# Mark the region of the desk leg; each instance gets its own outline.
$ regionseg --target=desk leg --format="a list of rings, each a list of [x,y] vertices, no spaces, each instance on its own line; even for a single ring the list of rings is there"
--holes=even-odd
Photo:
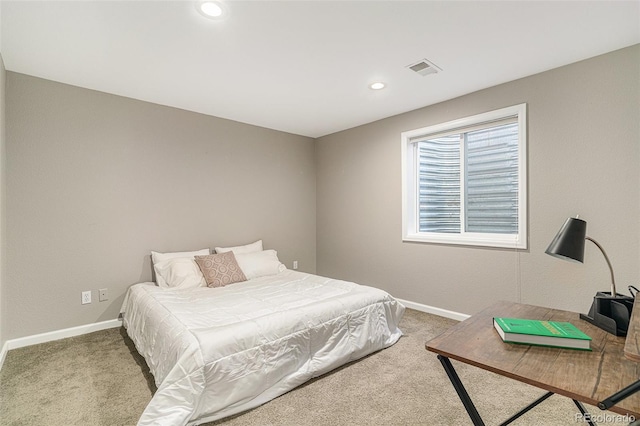
[[[465,408],[472,421],[474,426],[485,426],[485,425],[453,366],[448,358],[438,354],[437,357],[440,361]],[[501,424],[500,426],[508,425],[553,395],[551,391],[544,395]],[[598,426],[591,420],[590,415],[579,401],[573,400],[578,409],[587,423],[591,426]]]
[[[529,405],[513,416],[504,422],[499,425],[504,426],[510,424],[517,419],[550,397],[555,394],[551,392],[548,392]]]
[[[472,421],[474,426],[485,426],[476,408],[459,378],[449,359],[441,355],[437,355],[437,357],[440,361],[465,408]]]
[[[591,417],[582,404],[582,403],[576,400],[573,400],[573,401],[582,415],[583,417],[590,426],[597,426],[591,419]]]

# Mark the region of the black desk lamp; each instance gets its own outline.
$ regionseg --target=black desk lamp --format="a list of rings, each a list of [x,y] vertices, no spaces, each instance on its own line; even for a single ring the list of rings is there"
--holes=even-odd
[[[586,235],[586,222],[577,217],[567,219],[562,227],[544,253],[561,259],[583,263],[584,257],[585,239],[593,242],[603,254],[609,268],[611,276],[611,292],[597,292],[588,314],[580,314],[580,318],[585,320],[612,334],[623,336],[627,333],[634,298],[616,293],[614,273],[611,263],[603,247],[596,241]]]

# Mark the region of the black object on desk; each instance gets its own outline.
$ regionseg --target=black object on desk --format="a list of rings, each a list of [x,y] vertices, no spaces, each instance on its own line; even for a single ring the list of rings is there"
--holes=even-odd
[[[628,330],[634,302],[634,297],[618,294],[612,297],[610,292],[597,292],[588,314],[580,314],[580,318],[612,334],[619,336],[626,336]]]

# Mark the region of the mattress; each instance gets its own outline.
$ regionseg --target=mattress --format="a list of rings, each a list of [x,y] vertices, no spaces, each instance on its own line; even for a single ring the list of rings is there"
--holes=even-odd
[[[194,425],[232,415],[260,405],[314,378],[342,365],[394,344],[402,336],[398,325],[405,307],[383,290],[352,283],[289,270],[279,273],[219,288],[169,289],[157,287],[151,283],[136,284],[129,288],[123,306],[123,323],[138,351],[145,359],[157,385],[157,390],[139,420],[139,425]]]

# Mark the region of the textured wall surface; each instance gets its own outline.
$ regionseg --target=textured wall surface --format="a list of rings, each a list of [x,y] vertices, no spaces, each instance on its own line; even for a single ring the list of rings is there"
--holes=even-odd
[[[566,218],[578,214],[588,222],[588,233],[606,248],[615,269],[620,290],[638,282],[640,269],[640,193],[638,185],[640,181],[640,44],[598,57],[490,88],[435,105],[320,138],[316,144],[317,166],[317,255],[318,273],[368,284],[384,289],[402,299],[468,314],[472,314],[499,298],[580,311],[588,309],[596,290],[609,290],[609,273],[603,257],[591,243],[587,245],[584,265],[560,261],[543,253]],[[400,133],[521,103],[528,103],[529,248],[523,251],[401,242],[401,178]]]
[[[594,245],[587,245],[585,265],[563,262],[545,255],[544,250],[567,216],[578,214],[588,222],[588,233],[605,247],[614,266],[620,291],[640,278],[640,46],[635,46],[331,135],[316,140],[70,86],[10,72],[6,73],[6,156],[3,170],[4,256],[0,284],[1,339],[6,340],[116,318],[127,286],[151,279],[150,251],[177,251],[247,243],[262,237],[266,248],[275,248],[288,268],[297,259],[301,270],[380,287],[403,299],[470,315],[498,298],[586,312],[595,291],[608,289],[609,276],[604,260]],[[401,242],[400,132],[521,103],[528,104],[529,248],[523,251]],[[111,296],[109,302],[97,302],[97,289],[107,287]],[[80,305],[80,292],[93,290],[93,304]]]
[[[131,284],[151,279],[150,251],[178,251],[244,244],[263,238],[265,247],[278,250],[279,257],[289,268],[296,259],[302,271],[315,272],[315,168],[313,139],[61,84],[16,73],[7,72],[7,268],[4,289],[7,339],[116,318],[126,290]],[[93,290],[93,304],[80,305],[80,297],[82,290]],[[109,288],[110,301],[97,302],[99,288]]]

